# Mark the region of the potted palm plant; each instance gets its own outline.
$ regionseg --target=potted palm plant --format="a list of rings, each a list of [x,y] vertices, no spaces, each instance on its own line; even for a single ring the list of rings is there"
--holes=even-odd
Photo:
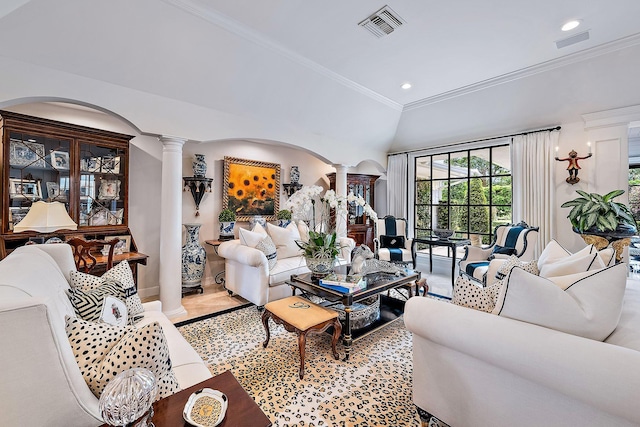
[[[222,210],[219,215],[220,230],[219,237],[220,240],[230,240],[234,238],[234,230],[236,215],[234,211],[228,208]]]

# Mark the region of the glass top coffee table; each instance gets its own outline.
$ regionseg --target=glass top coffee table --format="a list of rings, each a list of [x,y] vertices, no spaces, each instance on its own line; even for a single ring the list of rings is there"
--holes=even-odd
[[[345,360],[349,359],[352,344],[356,340],[398,319],[404,311],[404,301],[380,295],[380,319],[365,328],[352,334],[351,315],[353,305],[370,297],[381,294],[385,291],[401,287],[416,287],[416,296],[417,292],[416,282],[420,279],[420,272],[407,269],[407,274],[399,277],[389,273],[372,273],[365,276],[367,287],[350,293],[343,292],[321,286],[318,279],[312,277],[310,273],[292,276],[287,282],[293,289],[294,294],[297,289],[303,292],[320,297],[331,302],[338,302],[344,305],[345,317],[342,340],[345,351]],[[336,273],[347,274],[351,266],[340,266],[335,269]]]

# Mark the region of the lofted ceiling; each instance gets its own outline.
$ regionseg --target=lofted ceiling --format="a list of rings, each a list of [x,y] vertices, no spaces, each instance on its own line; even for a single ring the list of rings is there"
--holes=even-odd
[[[105,3],[82,0],[3,0],[0,10],[0,106],[27,99],[68,99],[117,113],[146,133],[176,135],[203,142],[237,138],[274,141],[297,145],[335,163],[352,163],[369,158],[382,162],[387,152],[415,149],[582,120],[582,114],[640,103],[640,3],[636,0],[485,0],[430,1],[310,0],[111,0]],[[402,27],[379,39],[357,24],[386,4],[405,21]],[[589,39],[558,50],[556,41],[588,31]],[[565,33],[559,28],[570,19],[581,19],[580,27]],[[399,86],[407,81],[413,85],[408,91]]]

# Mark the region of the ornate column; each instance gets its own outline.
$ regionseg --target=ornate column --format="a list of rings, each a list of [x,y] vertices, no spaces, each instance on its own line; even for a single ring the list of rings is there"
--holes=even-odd
[[[336,192],[337,196],[346,197],[348,192],[347,183],[347,171],[348,167],[344,165],[338,164],[334,164],[333,166],[336,170]],[[336,221],[336,231],[338,237],[346,237],[347,233],[347,218],[343,216],[337,216]]]
[[[187,139],[162,135],[159,140],[163,145],[162,170],[160,248],[160,260],[159,279],[160,295],[163,311],[169,318],[187,314],[181,303],[182,292],[181,285],[181,256],[182,232],[182,148]]]

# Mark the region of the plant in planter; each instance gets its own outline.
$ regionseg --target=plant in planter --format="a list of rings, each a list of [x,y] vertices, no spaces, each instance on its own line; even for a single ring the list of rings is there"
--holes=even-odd
[[[291,221],[292,217],[292,214],[290,210],[284,209],[283,210],[279,210],[277,214],[277,219],[279,223],[278,225],[282,227],[284,227],[288,226]]]
[[[219,219],[220,227],[219,240],[228,240],[234,238],[234,230],[236,215],[234,211],[230,209],[223,209],[220,213],[218,219]]]
[[[629,207],[622,203],[614,202],[613,199],[623,194],[625,190],[615,190],[603,195],[576,190],[581,197],[565,202],[560,206],[563,208],[571,207],[572,208],[568,216],[575,232],[582,234],[590,234],[608,237],[622,237],[635,234],[637,230],[635,221]]]

